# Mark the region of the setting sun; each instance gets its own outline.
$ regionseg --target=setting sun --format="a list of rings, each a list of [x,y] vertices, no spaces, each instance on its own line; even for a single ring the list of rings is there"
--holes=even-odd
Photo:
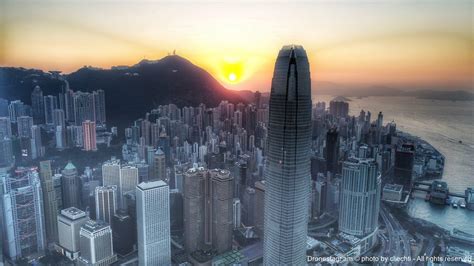
[[[228,77],[229,80],[233,82],[237,79],[235,78],[237,78],[235,73],[230,73]]]

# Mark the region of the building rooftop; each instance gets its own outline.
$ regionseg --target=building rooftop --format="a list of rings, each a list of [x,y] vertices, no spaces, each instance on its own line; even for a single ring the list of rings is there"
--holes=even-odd
[[[62,215],[72,220],[78,219],[84,217],[86,217],[86,213],[83,211],[75,207],[71,207],[61,210],[61,215]]]
[[[384,190],[389,190],[393,191],[400,192],[403,190],[403,186],[398,184],[386,184],[383,189]]]
[[[64,169],[67,170],[75,170],[76,168],[72,162],[68,162],[68,163],[65,167]]]
[[[82,229],[86,230],[90,232],[94,232],[100,230],[104,228],[108,227],[110,226],[106,223],[101,221],[89,220],[82,226]]]
[[[155,180],[157,181],[144,182],[140,183],[137,187],[142,190],[146,190],[160,187],[167,186],[167,185],[164,181],[160,180]]]

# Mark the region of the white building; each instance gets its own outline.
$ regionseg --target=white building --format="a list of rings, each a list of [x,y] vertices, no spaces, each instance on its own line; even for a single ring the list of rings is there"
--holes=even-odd
[[[118,259],[115,253],[114,255],[113,249],[112,230],[110,226],[100,221],[89,220],[81,227],[80,234],[80,248],[81,252],[78,261],[78,265],[97,266],[103,266],[110,265]]]
[[[71,207],[61,211],[61,213],[57,216],[58,222],[58,229],[59,241],[58,248],[60,252],[71,260],[76,260],[79,256],[80,249],[79,234],[81,226],[85,224],[89,219],[85,212],[75,207]]]
[[[137,234],[138,246],[138,251],[139,265],[171,265],[170,230],[169,186],[162,180],[157,181],[140,183],[136,188],[137,220],[138,236]]]

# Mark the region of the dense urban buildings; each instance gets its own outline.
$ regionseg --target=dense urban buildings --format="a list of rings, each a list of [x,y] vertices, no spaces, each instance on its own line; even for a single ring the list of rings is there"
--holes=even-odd
[[[319,101],[312,106],[308,59],[302,47],[293,45],[283,47],[276,61],[271,93],[246,93],[242,99],[228,98],[212,104],[183,105],[181,100],[158,105],[131,120],[116,121],[117,112],[106,123],[104,90],[73,91],[63,74],[52,72],[61,87],[57,92],[47,86],[33,84],[25,101],[0,99],[0,235],[2,240],[0,264],[16,265],[56,263],[62,265],[189,265],[300,265],[316,258],[344,258],[348,259],[413,257],[426,252],[427,256],[452,256],[464,252],[452,247],[459,242],[472,245],[474,238],[460,228],[446,232],[407,215],[411,211],[447,208],[450,214],[474,209],[474,189],[438,180],[443,174],[445,157],[426,141],[398,130],[394,121],[384,124],[383,112],[362,110],[353,116],[356,97],[312,98]],[[124,72],[124,78],[138,78],[137,74]],[[449,144],[468,147],[465,140]],[[114,97],[107,102],[115,106]]]
[[[267,165],[265,171],[265,183],[264,259],[264,265],[277,265],[286,264],[301,265],[306,263],[306,247],[308,202],[310,178],[310,166],[309,162],[311,139],[311,85],[308,60],[305,50],[300,46],[285,46],[280,51],[275,66],[272,83],[269,108]]]

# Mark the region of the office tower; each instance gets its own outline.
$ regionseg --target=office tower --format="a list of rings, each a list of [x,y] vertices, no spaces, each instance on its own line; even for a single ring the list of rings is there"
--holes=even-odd
[[[33,125],[33,118],[28,116],[19,116],[21,117],[17,117],[17,121],[18,137],[21,138],[31,138],[31,128]]]
[[[106,122],[106,115],[105,96],[105,92],[102,90],[98,90],[93,92],[94,102],[94,107],[95,113],[96,123],[101,124],[105,124]]]
[[[280,51],[276,61],[271,90],[269,109],[267,166],[265,171],[266,189],[265,193],[264,252],[264,264],[268,265],[289,264],[301,265],[306,263],[307,216],[310,181],[310,159],[309,154],[311,143],[311,91],[309,65],[305,50],[300,46],[284,46]]]
[[[246,187],[242,194],[242,223],[246,226],[254,226],[255,224],[255,213],[254,209],[255,205],[255,189],[251,187]]]
[[[232,242],[233,216],[233,178],[228,170],[218,170],[220,169],[207,170],[203,168],[192,168],[184,173],[184,215],[185,237],[185,248],[188,254],[211,245],[218,253],[222,253],[231,249]]]
[[[11,167],[14,162],[13,150],[12,143],[11,139],[7,138],[0,138],[0,168],[7,167]]]
[[[30,130],[31,132],[31,141],[30,139],[31,147],[31,158],[34,159],[41,157],[44,155],[44,148],[42,144],[41,132],[41,128],[37,125],[33,125]]]
[[[43,93],[40,87],[36,85],[32,92],[31,97],[32,109],[32,113],[34,120],[36,124],[43,124],[44,122],[44,104]]]
[[[62,176],[61,181],[63,201],[63,208],[75,207],[80,208],[80,181],[78,175],[77,169],[70,161],[62,171]]]
[[[58,210],[57,205],[57,201],[52,176],[51,161],[40,161],[40,178],[43,196],[44,214],[46,232],[47,242],[49,243],[53,243],[58,241],[58,233],[57,214]]]
[[[121,177],[120,179],[121,171],[121,165],[120,160],[115,158],[116,157],[112,157],[111,160],[109,160],[103,163],[102,168],[102,185],[105,186],[115,186],[117,189],[117,193],[118,195],[122,195],[121,187]],[[118,201],[118,208],[122,208],[121,202],[122,201]]]
[[[236,229],[240,227],[241,225],[241,204],[240,199],[236,198],[234,198],[233,201],[233,228]]]
[[[169,191],[168,184],[161,180],[140,183],[136,188],[137,225],[138,231],[137,239],[138,241],[138,255],[139,265],[171,265],[171,259],[170,226]]]
[[[180,192],[176,189],[171,189],[170,192],[170,216],[171,232],[183,232],[184,228],[184,222],[183,201],[183,196],[181,192]]]
[[[57,215],[57,225],[59,240],[58,245],[61,253],[65,256],[71,260],[75,260],[79,257],[80,247],[80,237],[79,233],[82,225],[84,225],[89,219],[85,212],[75,207],[71,207],[63,210]]]
[[[124,200],[125,194],[130,193],[135,193],[136,186],[138,185],[139,181],[139,173],[138,168],[133,165],[125,165],[121,167],[120,172],[120,183],[121,187],[120,190],[121,195],[118,195],[118,200],[122,202],[120,206],[124,206]]]
[[[332,174],[333,175],[337,174],[338,172],[339,147],[339,141],[338,132],[336,128],[332,128],[327,132],[326,137],[326,170]]]
[[[58,109],[58,103],[57,98],[56,96],[48,95],[46,96],[44,96],[44,107],[45,123],[49,125],[53,125],[53,110]]]
[[[52,177],[54,189],[55,191],[57,204],[57,208],[58,212],[63,209],[65,208],[63,208],[62,183],[62,175],[60,174],[54,174]]]
[[[97,150],[96,137],[96,123],[89,120],[87,120],[82,123],[83,139],[83,149],[86,151],[95,151]]]
[[[16,101],[11,101],[8,107],[8,109],[10,120],[12,123],[16,123],[17,122],[17,118],[21,116],[29,116],[31,112],[31,109],[21,101],[19,100],[14,100]]]
[[[113,243],[114,249],[118,255],[124,256],[130,253],[134,250],[134,246],[136,243],[136,230],[135,223],[127,212],[127,211],[123,209],[118,209],[112,220]]]
[[[254,213],[255,221],[255,231],[260,238],[263,239],[264,233],[264,207],[265,200],[264,202],[265,196],[265,181],[259,181],[255,182],[255,206],[254,210],[255,214]]]
[[[383,127],[383,116],[382,112],[379,112],[377,119],[377,128],[380,129]]]
[[[65,119],[65,115],[64,110],[60,109],[54,109],[52,115],[53,124],[55,128],[59,126],[63,128],[67,127],[66,126]]]
[[[407,143],[397,148],[395,154],[394,177],[395,183],[403,185],[405,190],[410,190],[412,185],[412,177],[415,155],[415,145]]]
[[[153,160],[154,168],[153,166],[154,174],[153,176],[155,180],[156,179],[160,180],[167,181],[166,170],[166,162],[165,155],[161,148],[158,148],[154,155],[154,162]]]
[[[349,113],[349,103],[345,101],[346,100],[341,97],[337,97],[330,101],[329,108],[329,113],[334,116],[339,117],[347,117]]]
[[[110,225],[113,217],[117,209],[117,186],[100,186],[95,188],[95,200],[96,216],[96,220],[100,220]]]
[[[117,257],[113,250],[112,230],[109,224],[99,221],[89,220],[80,228],[80,256],[78,259],[78,265],[83,266],[81,265],[93,266],[110,265],[116,261]]]
[[[74,110],[74,119],[76,126],[81,126],[83,122],[87,120],[94,121],[96,120],[95,116],[94,99],[93,94],[78,91],[73,94]]]
[[[16,260],[22,257],[36,257],[42,254],[46,247],[46,242],[42,195],[41,186],[37,171],[37,168],[26,168],[20,167],[15,170],[14,177],[7,173],[0,174],[0,183],[3,187],[2,189],[3,193],[0,202],[0,209],[3,213],[0,216],[3,220],[3,225],[4,249],[5,253],[11,260]]]
[[[85,209],[89,208],[89,214],[90,218],[95,220],[96,219],[95,212],[95,189],[100,186],[100,181],[98,180],[88,180],[83,176],[80,178],[81,182],[81,196],[82,208]]]
[[[8,117],[0,117],[0,139],[6,138],[10,138],[10,140],[12,136],[11,123],[10,118]]]
[[[381,187],[381,178],[377,169],[377,165],[373,159],[369,159],[351,158],[343,163],[339,211],[339,230],[347,234],[355,236],[362,239],[361,248],[362,255],[376,243],[376,234],[378,227],[378,222]]]

